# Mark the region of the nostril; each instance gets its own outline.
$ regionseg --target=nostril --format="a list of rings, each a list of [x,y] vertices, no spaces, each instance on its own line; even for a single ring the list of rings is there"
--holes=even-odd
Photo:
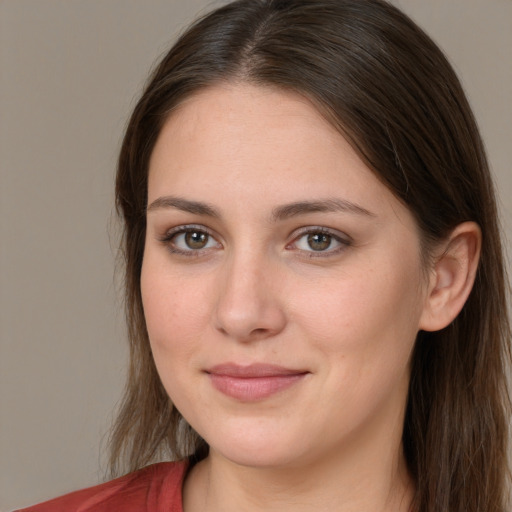
[[[215,328],[225,336],[241,341],[254,341],[273,336],[281,331],[286,323],[286,315],[282,308],[281,296],[272,285],[265,282],[257,272],[247,272],[255,266],[246,262],[238,271],[233,266],[229,267],[230,273],[219,292],[216,304],[214,305],[213,320]]]

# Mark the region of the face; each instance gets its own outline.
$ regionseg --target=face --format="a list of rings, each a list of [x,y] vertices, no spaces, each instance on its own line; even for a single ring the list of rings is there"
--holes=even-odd
[[[183,103],[165,123],[150,160],[146,243],[141,278],[143,303],[153,355],[163,383],[171,399],[190,424],[209,443],[212,453],[243,465],[286,466],[373,445],[386,446],[392,436],[400,438],[409,377],[409,360],[424,308],[425,288],[418,233],[411,214],[364,164],[343,137],[328,124],[308,101],[293,93],[246,85],[221,85],[204,90]]]

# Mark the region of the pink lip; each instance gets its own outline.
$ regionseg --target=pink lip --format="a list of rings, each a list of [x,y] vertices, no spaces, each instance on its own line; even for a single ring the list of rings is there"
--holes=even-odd
[[[309,372],[302,370],[298,370],[286,368],[274,365],[262,364],[255,364],[244,366],[228,363],[215,366],[206,371],[209,376],[213,386],[219,391],[232,398],[242,401],[256,401],[261,400],[290,387],[304,378]]]

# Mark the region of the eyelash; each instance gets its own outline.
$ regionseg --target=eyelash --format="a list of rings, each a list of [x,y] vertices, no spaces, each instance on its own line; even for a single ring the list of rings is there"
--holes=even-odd
[[[284,247],[288,250],[292,250],[302,238],[311,235],[324,235],[330,237],[329,246],[332,245],[332,240],[340,245],[335,249],[317,250],[319,251],[311,250],[298,249],[299,252],[309,258],[327,258],[338,254],[343,251],[348,247],[352,245],[352,240],[347,236],[342,236],[338,233],[324,227],[307,227],[294,234],[293,240]],[[176,254],[188,257],[199,257],[210,251],[212,247],[201,248],[197,249],[190,248],[185,250],[177,247],[172,240],[181,235],[185,235],[189,233],[205,234],[208,238],[207,244],[212,238],[220,246],[211,232],[203,226],[199,225],[181,225],[165,233],[165,235],[159,239],[167,248],[172,254]]]
[[[194,233],[203,234],[210,238],[215,240],[215,238],[211,232],[203,226],[197,225],[183,225],[175,228],[165,233],[165,235],[159,239],[172,254],[182,255],[188,257],[198,257],[204,255],[205,252],[210,250],[212,248],[200,249],[191,249],[186,250],[178,248],[173,242],[173,240],[180,235],[185,235],[188,233]]]
[[[333,240],[339,244],[338,248],[317,251],[313,250],[303,250],[299,249],[300,252],[308,258],[328,258],[337,255],[345,250],[352,245],[352,240],[346,235],[343,236],[339,233],[324,227],[318,227],[317,226],[304,228],[297,233],[296,233],[292,242],[286,245],[287,249],[294,245],[296,246],[301,239],[309,235],[325,235],[331,238],[330,244],[331,246]]]

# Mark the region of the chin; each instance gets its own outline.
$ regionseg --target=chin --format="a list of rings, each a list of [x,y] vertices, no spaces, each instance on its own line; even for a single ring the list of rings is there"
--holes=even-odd
[[[259,448],[249,449],[240,447],[240,449],[232,446],[223,450],[215,450],[219,455],[234,464],[245,467],[258,468],[280,468],[290,466],[297,455],[296,453],[292,454],[287,454],[278,452],[269,445],[263,449]]]
[[[269,432],[264,429],[247,428],[239,426],[232,432],[221,431],[223,436],[216,435],[207,440],[211,451],[237,465],[251,467],[282,467],[290,464],[298,457],[297,446],[300,446],[299,441],[291,442],[289,438],[284,441],[282,431],[273,430]]]

